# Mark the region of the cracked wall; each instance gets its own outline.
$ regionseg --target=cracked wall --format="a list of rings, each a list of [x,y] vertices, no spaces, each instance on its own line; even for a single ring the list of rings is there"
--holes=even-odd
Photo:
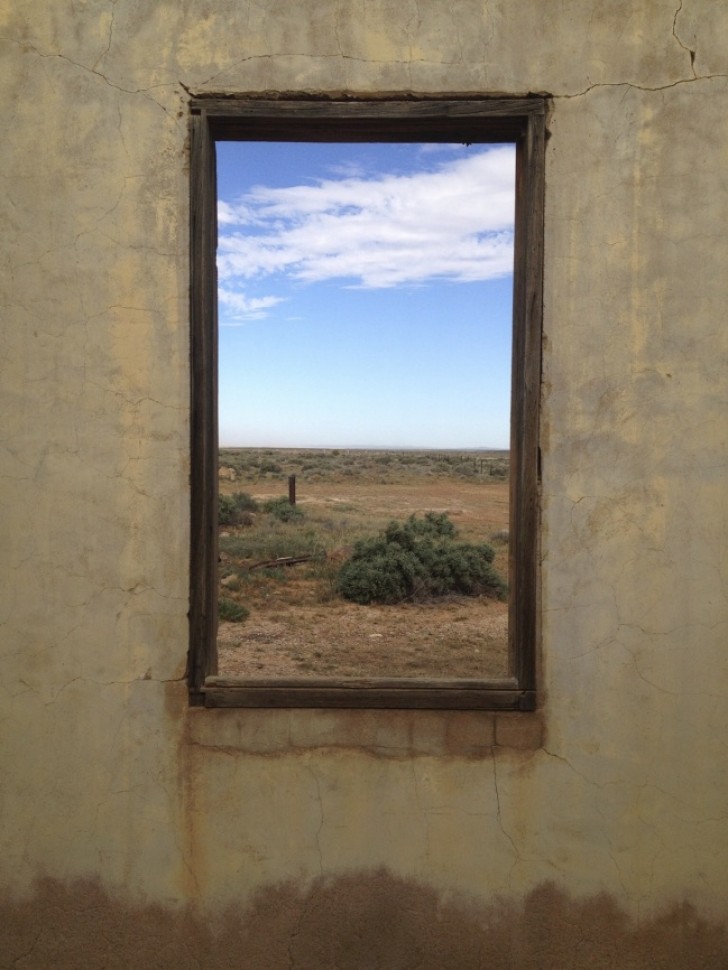
[[[141,1],[0,4],[8,137],[2,154],[2,465],[2,531],[0,736],[4,921],[0,966],[75,966],[91,931],[81,914],[94,910],[119,948],[134,912],[157,944],[157,966],[213,965],[204,938],[206,919],[240,952],[263,927],[279,963],[259,954],[253,966],[429,966],[388,931],[369,965],[316,914],[329,891],[369,914],[358,937],[371,939],[380,896],[398,913],[426,913],[431,952],[453,955],[452,933],[470,941],[461,966],[527,966],[542,945],[555,966],[661,966],[725,965],[727,784],[725,772],[728,683],[726,440],[726,100],[725,9],[709,0],[643,3],[369,0],[141,3]],[[543,407],[542,707],[536,716],[497,716],[468,713],[189,710],[185,686],[189,525],[187,105],[190,94],[245,92],[551,94],[547,150]],[[530,902],[552,884],[549,922],[562,930],[558,946]],[[498,964],[481,931],[489,925],[507,953]],[[271,919],[286,893],[296,919]],[[112,965],[121,948],[97,956],[95,965]],[[311,940],[336,939],[325,958]],[[614,940],[612,949],[595,950],[598,935]],[[61,962],[61,936],[76,954]],[[173,961],[182,937],[188,963]],[[413,940],[425,924],[405,921]],[[147,965],[133,949],[125,965]]]

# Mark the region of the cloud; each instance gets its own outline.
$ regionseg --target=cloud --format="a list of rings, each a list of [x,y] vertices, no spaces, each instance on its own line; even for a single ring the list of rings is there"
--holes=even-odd
[[[404,174],[380,174],[367,178],[357,173],[283,188],[256,186],[236,203],[220,202],[218,266],[221,281],[242,285],[284,277],[306,283],[341,279],[346,285],[379,288],[441,280],[464,282],[502,277],[512,272],[514,201],[514,147],[474,148],[463,157],[438,162],[433,155],[430,170]],[[263,297],[255,309],[262,312],[274,297]]]
[[[239,220],[234,207],[224,201],[220,200],[218,201],[217,212],[218,226],[232,225],[237,224]]]
[[[260,319],[266,315],[266,311],[284,300],[280,297],[270,296],[259,298],[252,298],[221,286],[218,289],[218,301],[228,312],[225,316],[225,320],[221,321],[222,325],[236,325],[228,321],[240,321],[248,319]]]

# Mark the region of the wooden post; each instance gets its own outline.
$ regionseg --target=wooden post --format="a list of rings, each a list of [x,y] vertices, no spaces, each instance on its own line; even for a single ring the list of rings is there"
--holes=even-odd
[[[296,478],[295,474],[291,474],[293,475],[289,475],[288,481],[289,493],[289,502],[291,506],[296,506]]]

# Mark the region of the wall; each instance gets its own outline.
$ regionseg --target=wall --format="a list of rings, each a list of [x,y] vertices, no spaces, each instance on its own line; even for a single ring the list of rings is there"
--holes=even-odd
[[[728,965],[728,851],[726,531],[726,299],[727,7],[707,0],[596,3],[591,0],[397,0],[232,3],[228,0],[3,0],[0,6],[6,122],[2,153],[2,581],[0,585],[2,892],[0,967],[540,967],[719,968]],[[190,94],[243,91],[551,94],[546,181],[545,353],[543,394],[542,708],[537,715],[190,710],[184,681],[188,586],[188,348],[187,104]]]

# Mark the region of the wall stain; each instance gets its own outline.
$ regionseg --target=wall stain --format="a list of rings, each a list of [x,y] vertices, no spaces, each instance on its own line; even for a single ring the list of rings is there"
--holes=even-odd
[[[475,761],[490,760],[496,748],[499,755],[527,765],[533,762],[533,756],[546,744],[546,726],[543,711],[514,713],[477,711],[363,710],[227,709],[168,707],[167,713],[173,729],[179,724],[180,710],[185,717],[185,746],[225,755],[245,754],[271,758],[316,750],[339,750],[386,760],[410,761],[415,757],[444,757]]]
[[[236,967],[246,970],[565,970],[724,970],[728,967],[728,935],[725,924],[702,918],[690,904],[674,904],[652,919],[635,922],[607,894],[576,900],[552,884],[542,884],[519,902],[496,899],[486,905],[469,898],[440,894],[434,889],[381,870],[315,880],[303,887],[291,881],[260,888],[246,906],[233,907],[211,918],[191,906],[177,908],[115,900],[93,881],[66,884],[48,878],[38,882],[33,897],[22,901],[0,900],[0,967],[21,970],[201,970]]]

